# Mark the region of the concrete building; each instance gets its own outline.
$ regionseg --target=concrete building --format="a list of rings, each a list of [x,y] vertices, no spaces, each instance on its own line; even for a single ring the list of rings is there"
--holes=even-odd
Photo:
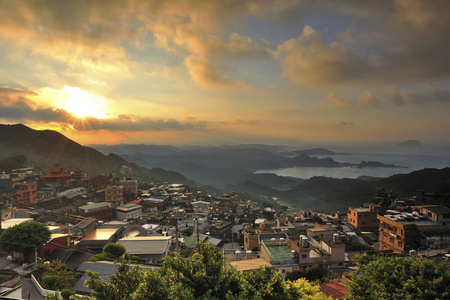
[[[361,229],[379,229],[379,221],[377,217],[379,210],[379,206],[372,206],[369,208],[349,208],[350,211],[347,214],[348,224],[356,228]]]
[[[96,192],[99,194],[104,196],[104,199],[101,200],[103,200],[117,206],[121,204],[123,204],[123,186],[119,186],[113,185],[115,186],[110,186],[102,190]]]
[[[122,221],[124,221],[132,219],[137,219],[141,217],[142,215],[142,207],[141,205],[132,203],[129,203],[116,207],[116,219]]]
[[[379,250],[392,250],[401,253],[408,253],[412,250],[416,250],[420,247],[431,248],[450,248],[450,209],[444,206],[423,206],[419,207],[415,207],[413,213],[402,213],[377,215],[380,222],[379,233]]]
[[[139,237],[128,237],[120,239],[118,243],[124,245],[128,253],[139,257],[140,261],[144,262],[149,263],[153,260],[162,258],[170,253],[171,247],[171,236],[143,236]]]
[[[111,220],[112,216],[112,212],[111,203],[105,202],[101,202],[99,203],[95,203],[82,206],[79,207],[79,214],[84,217],[88,217],[95,218],[100,220],[107,221]]]
[[[22,203],[36,203],[38,199],[37,194],[38,196],[37,189],[37,184],[34,182],[25,182],[23,183],[19,183],[15,185],[16,190],[17,202]]]

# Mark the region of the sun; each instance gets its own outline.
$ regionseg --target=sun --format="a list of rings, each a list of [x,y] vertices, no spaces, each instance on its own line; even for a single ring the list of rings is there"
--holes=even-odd
[[[96,118],[104,118],[106,113],[105,111],[107,100],[101,97],[98,97],[88,93],[89,92],[84,91],[77,87],[71,87],[65,86],[64,89],[66,93],[66,97],[65,102],[62,106],[63,109],[79,118],[93,117]]]

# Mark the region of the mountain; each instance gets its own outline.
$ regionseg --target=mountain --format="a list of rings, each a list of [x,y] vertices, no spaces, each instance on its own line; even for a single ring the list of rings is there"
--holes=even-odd
[[[407,147],[418,147],[422,146],[421,142],[417,140],[406,140],[408,141],[404,141],[397,144],[396,146]]]
[[[310,149],[299,150],[288,152],[289,155],[293,155],[295,156],[305,154],[309,156],[314,155],[348,155],[348,153],[339,153],[323,148],[314,148]]]
[[[243,192],[269,196],[278,198],[292,206],[307,209],[326,212],[347,211],[349,206],[356,207],[362,206],[366,203],[372,203],[376,192],[378,188],[383,188],[397,192],[400,198],[409,198],[413,196],[420,196],[425,192],[434,194],[433,198],[428,202],[431,204],[439,204],[450,206],[450,168],[442,169],[425,169],[405,174],[394,175],[386,178],[370,178],[370,180],[356,179],[340,179],[325,177],[313,177],[307,180],[302,181],[293,187],[282,191],[268,186],[261,182],[259,183],[254,180],[245,180],[234,185],[227,186],[228,188],[239,193]]]
[[[65,167],[72,170],[77,167],[81,167],[91,176],[108,173],[110,173],[120,176],[120,170],[123,165],[127,166],[133,169],[135,176],[148,180],[156,180],[178,182],[187,182],[186,177],[176,172],[163,170],[159,168],[149,169],[143,168],[129,162],[117,155],[113,154],[105,155],[98,151],[92,148],[83,146],[69,139],[63,135],[55,131],[49,130],[35,130],[21,124],[14,125],[0,125],[0,159],[21,155],[26,157],[29,165],[45,168],[51,167],[54,163],[59,162]]]

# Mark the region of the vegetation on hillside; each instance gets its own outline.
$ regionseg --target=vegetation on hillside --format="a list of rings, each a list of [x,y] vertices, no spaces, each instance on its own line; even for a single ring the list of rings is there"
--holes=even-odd
[[[408,258],[392,256],[370,256],[365,253],[354,258],[357,268],[348,275],[352,281],[346,286],[349,290],[348,299],[424,299],[450,299],[450,271],[446,261],[438,264],[432,260],[420,258],[408,257]]]
[[[221,249],[206,243],[198,243],[198,252],[188,259],[184,259],[178,254],[166,257],[161,268],[157,270],[144,271],[138,267],[131,268],[127,262],[117,263],[118,272],[109,277],[110,282],[103,281],[98,274],[88,272],[90,277],[86,282],[86,286],[93,290],[91,295],[93,299],[123,300],[132,299],[254,299],[329,299],[320,291],[318,286],[314,286],[302,278],[294,282],[286,282],[275,271],[265,268],[243,273],[235,270],[225,268],[223,255]]]

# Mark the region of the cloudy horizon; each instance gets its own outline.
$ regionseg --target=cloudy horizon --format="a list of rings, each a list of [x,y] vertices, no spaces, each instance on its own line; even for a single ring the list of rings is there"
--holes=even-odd
[[[450,66],[449,12],[450,2],[409,0],[383,1],[299,1],[291,0],[243,1],[239,0],[219,1],[135,1],[115,0],[106,2],[41,0],[37,1],[8,1],[0,3],[0,124],[22,123],[36,129],[55,129],[81,144],[116,144],[120,143],[173,144],[263,143],[270,144],[297,143],[391,143],[414,139],[427,143],[449,144]]]

